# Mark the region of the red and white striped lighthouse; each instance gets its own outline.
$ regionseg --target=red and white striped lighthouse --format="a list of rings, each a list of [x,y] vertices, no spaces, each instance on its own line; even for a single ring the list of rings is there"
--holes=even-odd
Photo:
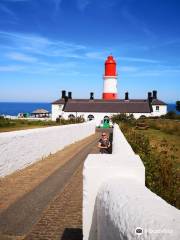
[[[112,55],[110,55],[105,62],[105,66],[104,83],[104,88],[102,98],[105,100],[110,100],[117,99],[117,77],[116,66],[116,62]]]

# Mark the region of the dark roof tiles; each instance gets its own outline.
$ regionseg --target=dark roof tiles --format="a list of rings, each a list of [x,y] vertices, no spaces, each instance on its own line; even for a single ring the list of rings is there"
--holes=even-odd
[[[108,101],[100,100],[96,99],[98,100],[69,100],[66,104],[64,108],[65,113],[66,112],[99,112],[106,113],[104,112],[115,113],[151,113],[150,109],[149,104],[147,100],[140,100],[135,101],[131,100],[130,101],[120,100],[116,100]]]
[[[100,112],[121,113],[150,113],[152,110],[147,99],[132,99],[128,100],[120,99],[111,100],[95,99],[92,100],[88,99],[69,99],[64,106],[63,111],[68,112]],[[152,105],[166,105],[165,103],[157,99],[153,99],[152,101]],[[51,104],[64,104],[66,100],[62,99],[60,99],[56,101]]]
[[[152,105],[168,105],[162,101],[158,99],[153,99],[152,101]]]

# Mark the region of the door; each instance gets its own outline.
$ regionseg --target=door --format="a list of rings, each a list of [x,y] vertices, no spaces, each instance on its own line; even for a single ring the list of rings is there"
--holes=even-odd
[[[110,117],[106,116],[104,118],[103,124],[103,128],[109,128],[110,126],[109,122],[109,118]]]

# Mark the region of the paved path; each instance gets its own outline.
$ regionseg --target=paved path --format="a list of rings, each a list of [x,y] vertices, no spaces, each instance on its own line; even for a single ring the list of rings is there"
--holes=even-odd
[[[96,144],[100,134],[96,134],[77,143],[76,143],[38,163],[24,170],[3,179],[0,179],[0,201],[0,239],[40,239],[44,240],[48,239],[72,239],[81,239],[81,232],[82,218],[81,214],[82,202],[82,170],[83,162],[89,153],[97,153]]]

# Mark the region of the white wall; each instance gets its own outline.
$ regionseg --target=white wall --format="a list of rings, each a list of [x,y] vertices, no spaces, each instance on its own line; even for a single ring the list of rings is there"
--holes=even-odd
[[[158,116],[165,115],[167,112],[167,105],[154,105],[152,106],[153,110],[153,116]],[[156,106],[159,106],[159,110],[156,110]]]
[[[57,126],[37,129],[25,130],[4,133],[0,133],[0,175],[1,177],[9,174],[19,169],[21,169],[39,160],[43,157],[47,157],[50,153],[54,153],[62,149],[66,146],[84,138],[90,135],[95,133],[95,125],[94,121],[92,121],[87,123],[75,124],[61,126]]]
[[[84,240],[88,240],[90,231],[93,237],[95,233],[93,232],[97,230],[93,227],[93,215],[97,193],[99,188],[103,182],[114,177],[122,176],[123,177],[130,177],[134,182],[134,179],[138,181],[144,185],[145,181],[145,170],[143,165],[138,155],[134,154],[133,150],[127,141],[117,125],[115,124],[113,134],[113,151],[112,155],[104,154],[94,154],[88,155],[84,165],[83,174],[83,180],[84,178],[83,187],[83,232]],[[118,144],[120,139],[120,145]],[[89,239],[94,239],[92,237]]]
[[[52,104],[51,108],[53,109],[51,109],[52,113],[52,120],[55,121],[56,121],[56,120],[59,116],[60,115],[62,114],[63,104]]]
[[[131,147],[117,125],[115,124],[113,134],[113,150],[111,155],[105,154],[92,154],[88,156],[85,162],[83,172],[83,240],[111,240],[128,239],[126,240],[136,239],[135,232],[135,226],[153,230],[156,226],[162,230],[164,226],[174,226],[173,231],[175,231],[175,235],[165,235],[166,239],[162,234],[151,234],[146,238],[139,238],[147,240],[172,239],[177,239],[177,222],[179,218],[179,210],[175,209],[145,187],[145,168],[139,156],[134,153]],[[163,212],[167,210],[167,214]],[[169,238],[172,236],[176,238]]]
[[[97,126],[101,125],[101,123],[105,116],[111,117],[112,115],[116,115],[120,113],[106,113],[88,112],[62,112],[63,106],[64,105],[52,104],[52,120],[55,121],[58,116],[59,118],[59,115],[62,115],[63,118],[68,119],[68,117],[71,113],[72,114],[76,117],[80,117],[81,116],[86,120],[84,121],[88,121],[88,115],[92,114],[95,118],[94,120],[95,120]],[[159,116],[163,115],[167,113],[167,107],[168,106],[164,105],[159,106],[159,111],[156,111],[156,106],[153,105],[153,112],[151,113],[128,113],[128,115],[133,114],[134,116],[134,118],[138,119],[139,117],[143,115],[147,117],[155,116]]]
[[[180,211],[173,207],[148,189],[138,182],[130,179],[120,177],[118,178],[114,178],[103,183],[99,190],[96,201],[95,211],[96,213],[96,229],[93,240],[101,239],[104,240],[134,239],[155,240],[180,240],[180,230],[179,226],[180,222]],[[144,232],[140,235],[136,234],[136,229],[140,227]]]

